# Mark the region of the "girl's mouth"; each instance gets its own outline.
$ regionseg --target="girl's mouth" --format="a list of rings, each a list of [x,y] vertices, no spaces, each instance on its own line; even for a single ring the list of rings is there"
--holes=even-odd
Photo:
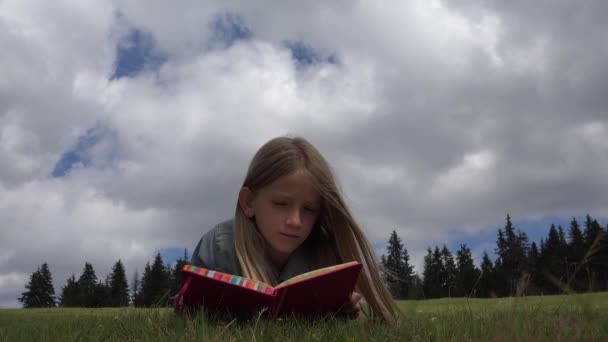
[[[282,233],[279,234],[287,237],[296,239],[300,237],[299,236],[285,233],[280,232]]]

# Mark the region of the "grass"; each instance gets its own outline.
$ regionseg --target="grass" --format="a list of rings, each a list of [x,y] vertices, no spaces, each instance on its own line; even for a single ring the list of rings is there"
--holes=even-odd
[[[492,299],[468,299],[462,298],[398,302],[404,316],[400,324],[391,328],[368,322],[363,318],[351,321],[335,320],[301,321],[292,319],[235,321],[216,319],[203,315],[187,318],[176,316],[171,309],[106,308],[102,309],[59,308],[51,309],[0,309],[0,341],[173,341],[177,340],[196,341],[206,340],[217,341],[398,341],[527,341],[531,340],[548,341],[608,340],[608,293]]]

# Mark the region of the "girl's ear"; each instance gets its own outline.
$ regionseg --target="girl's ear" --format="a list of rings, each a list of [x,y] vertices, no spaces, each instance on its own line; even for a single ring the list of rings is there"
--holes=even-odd
[[[254,197],[253,193],[250,188],[246,187],[242,187],[239,192],[238,200],[241,208],[246,217],[251,218],[255,215],[254,206],[253,207]]]

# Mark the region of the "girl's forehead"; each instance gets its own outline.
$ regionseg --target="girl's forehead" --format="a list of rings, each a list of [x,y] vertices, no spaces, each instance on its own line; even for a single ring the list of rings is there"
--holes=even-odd
[[[299,169],[289,174],[281,177],[276,180],[265,187],[268,190],[272,192],[278,192],[287,194],[296,193],[305,194],[315,198],[319,195],[314,177],[306,169]]]

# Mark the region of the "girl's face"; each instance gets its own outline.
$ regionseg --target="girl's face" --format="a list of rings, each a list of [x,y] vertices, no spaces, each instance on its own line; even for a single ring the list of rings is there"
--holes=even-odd
[[[309,235],[318,217],[321,203],[321,199],[313,184],[313,178],[307,170],[299,169],[294,172],[280,178],[259,190],[254,197],[248,188],[243,188],[239,196],[245,214],[253,214],[259,231],[264,238],[269,248],[269,254],[272,260],[278,267],[282,267],[291,253],[304,242]]]

